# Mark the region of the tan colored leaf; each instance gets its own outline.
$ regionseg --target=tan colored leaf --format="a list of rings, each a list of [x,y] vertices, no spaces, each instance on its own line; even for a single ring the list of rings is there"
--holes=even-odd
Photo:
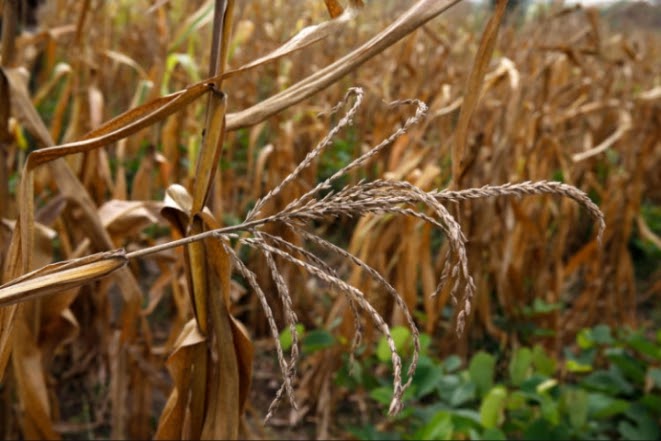
[[[227,308],[227,304],[222,297],[225,289],[229,288],[230,274],[224,270],[224,261],[228,260],[227,256],[217,255],[216,250],[221,245],[215,245],[213,239],[206,242],[208,255],[211,262],[216,263],[210,268],[209,311],[211,317],[213,333],[211,351],[211,358],[215,362],[210,366],[209,373],[208,396],[209,402],[205,412],[205,421],[201,435],[205,439],[237,439],[239,432],[239,421],[241,409],[240,400],[241,374],[237,358],[231,319]]]
[[[189,394],[193,374],[199,375],[198,371],[193,373],[195,348],[202,346],[204,350],[205,337],[200,333],[195,320],[190,320],[185,326],[176,342],[175,347],[167,362],[168,369],[171,374],[174,384],[173,389],[164,407],[154,439],[193,439],[190,432],[190,415],[187,411],[190,399]]]
[[[49,366],[55,354],[60,348],[68,344],[75,339],[78,335],[80,328],[79,324],[72,311],[68,307],[73,301],[78,294],[78,289],[73,289],[66,292],[46,297],[42,299],[42,309],[43,313],[39,342],[45,364]]]
[[[165,264],[162,262],[158,262],[160,273],[156,280],[153,283],[149,291],[149,303],[141,312],[142,315],[150,315],[154,310],[164,295],[166,286],[176,284],[175,278],[177,274],[177,269],[175,265]]]
[[[18,306],[19,305],[15,304],[0,308],[0,381],[4,378],[5,371],[11,350],[11,339],[13,335],[14,323]]]
[[[104,49],[100,53],[115,61],[130,67],[134,70],[139,74],[141,78],[145,80],[149,78],[148,74],[145,71],[140,65],[140,64],[126,54],[109,49]]]
[[[185,247],[186,271],[189,282],[189,286],[193,296],[192,301],[193,309],[201,333],[206,336],[208,335],[208,299],[209,293],[207,264],[209,263],[203,242],[193,242]],[[192,235],[202,233],[203,227],[201,220],[195,217],[192,224],[188,231],[188,235]]]
[[[21,424],[24,436],[29,439],[60,439],[59,435],[53,428],[50,404],[48,398],[46,380],[44,376],[41,353],[36,343],[36,339],[27,325],[28,318],[21,314],[16,322],[12,333],[14,342],[12,360],[14,367],[14,374],[17,382],[18,396],[22,410]]]
[[[193,196],[192,214],[194,215],[200,212],[205,204],[214,175],[217,169],[224,138],[225,126],[226,96],[222,93],[215,91],[209,95],[209,100],[207,110],[207,118],[205,128],[205,134],[202,145],[197,160]]]
[[[280,47],[266,55],[258,58],[238,68],[230,70],[224,73],[223,78],[229,78],[252,69],[274,61],[307,47],[331,35],[338,34],[355,16],[355,12],[349,11],[338,16],[332,20],[315,25],[305,27]]]
[[[161,211],[161,215],[170,222],[171,225],[176,228],[180,236],[184,236],[190,220],[190,215],[192,207],[192,197],[186,188],[178,184],[171,184],[166,190],[165,194],[164,205]]]
[[[103,94],[101,90],[95,85],[90,85],[88,89],[88,97],[89,119],[89,124],[91,128],[95,128],[100,126],[103,122],[103,118],[105,102]]]
[[[253,371],[254,347],[247,330],[241,322],[230,316],[232,328],[234,344],[237,357],[239,373],[239,402],[240,412],[242,415],[248,401],[251,384],[253,376]]]
[[[631,115],[625,110],[621,110],[619,117],[619,124],[614,132],[597,146],[586,151],[572,155],[572,162],[579,162],[601,153],[607,150],[627,133],[633,127]]]
[[[36,93],[32,100],[33,105],[36,107],[53,91],[58,84],[62,78],[68,78],[71,74],[72,71],[71,66],[65,63],[59,63],[53,70],[53,74],[47,83],[43,84]]]
[[[277,113],[311,96],[332,84],[370,59],[443,12],[461,0],[420,0],[403,13],[390,26],[356,49],[333,63],[318,71],[283,91],[245,110],[227,115],[226,130],[230,131],[256,124]]]
[[[207,83],[199,83],[181,91],[152,101],[129,111],[107,122],[100,127],[88,133],[82,140],[56,146],[45,148],[32,152],[28,159],[29,171],[37,166],[74,153],[88,152],[124,138],[163,119],[173,113],[178,111],[207,92],[209,88]],[[44,145],[55,145],[52,142]]]
[[[152,199],[152,173],[154,169],[154,148],[150,146],[142,159],[134,177],[131,188],[131,200],[148,200]]]
[[[657,86],[649,90],[643,91],[638,94],[636,98],[639,100],[644,101],[653,101],[661,99],[661,86]]]
[[[112,199],[101,206],[98,210],[98,214],[101,221],[111,235],[124,235],[129,236],[143,229],[149,225],[159,223],[159,210],[163,207],[162,203],[154,201],[129,201]]]
[[[16,117],[29,131],[35,135],[42,145],[53,145],[50,133],[44,125],[39,115],[32,104],[26,86],[26,81],[20,69],[11,69],[1,68],[0,72],[8,81],[10,87],[11,93],[12,112]]]
[[[497,39],[499,27],[505,12],[507,0],[498,0],[496,7],[483,32],[470,74],[466,82],[465,94],[455,134],[455,141],[452,151],[452,173],[454,186],[460,187],[463,175],[467,169],[467,165],[470,161],[465,151],[467,141],[469,124],[481,93],[483,79],[492,56]]]
[[[82,258],[69,261],[54,263],[17,278],[8,283],[0,286],[0,306],[8,305],[20,302],[73,288],[90,282],[106,276],[127,264],[127,259],[123,250],[99,253]]]

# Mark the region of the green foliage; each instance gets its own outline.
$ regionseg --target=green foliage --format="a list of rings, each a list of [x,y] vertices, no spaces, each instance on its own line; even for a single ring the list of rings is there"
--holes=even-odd
[[[300,324],[296,324],[295,326],[298,337],[301,342],[301,349],[304,354],[311,354],[320,350],[332,347],[335,343],[335,338],[331,333],[326,330],[320,329],[316,329],[306,332],[304,325]],[[293,343],[293,338],[289,326],[280,333],[279,339],[283,350],[289,350]]]
[[[439,361],[428,352],[430,338],[424,334],[419,364],[410,388],[405,395],[405,409],[397,416],[378,426],[368,425],[350,428],[351,434],[358,439],[527,439],[660,439],[659,423],[661,415],[661,332],[651,337],[644,332],[625,329],[612,330],[609,326],[601,325],[580,331],[576,338],[576,344],[564,349],[565,363],[560,363],[540,346],[518,348],[510,354],[490,354],[484,351],[474,354],[466,365],[455,355]],[[377,377],[375,367],[385,364],[389,367],[390,354],[384,339],[374,355],[365,358],[361,368],[354,367],[353,377],[344,368],[336,379],[339,386],[365,390],[385,413],[392,397],[390,379]],[[403,328],[393,328],[393,336],[398,352],[411,354],[411,334]]]
[[[655,244],[650,241],[645,239],[640,235],[632,235],[629,244],[629,250],[635,263],[636,276],[642,279],[649,278],[658,268],[661,261],[661,249]],[[641,206],[640,215],[653,234],[661,235],[661,206],[645,203]]]

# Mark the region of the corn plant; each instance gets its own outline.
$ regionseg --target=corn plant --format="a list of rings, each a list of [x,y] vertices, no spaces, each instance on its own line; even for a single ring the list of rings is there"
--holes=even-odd
[[[19,65],[15,39],[16,1],[4,1],[1,87],[3,153],[22,167],[13,205],[5,203],[11,191],[2,179],[2,212],[12,215],[9,238],[3,248],[3,283],[0,292],[0,371],[19,399],[21,433],[28,438],[56,438],[68,428],[57,425],[57,404],[49,394],[48,369],[60,347],[75,338],[81,325],[71,309],[78,298],[88,295],[90,306],[105,311],[98,336],[108,358],[110,418],[113,438],[153,436],[148,414],[158,385],[154,380],[159,355],[165,355],[172,382],[155,430],[155,438],[236,438],[249,434],[242,422],[251,384],[254,349],[249,331],[235,316],[233,273],[241,277],[262,309],[282,374],[282,383],[265,418],[270,420],[284,396],[296,410],[297,363],[300,353],[295,274],[302,274],[340,294],[330,316],[346,316],[341,326],[350,343],[340,349],[353,354],[372,329],[384,335],[390,349],[394,380],[390,414],[398,413],[418,360],[419,335],[415,318],[416,285],[415,252],[425,249],[422,280],[430,323],[436,323],[440,306],[450,299],[457,305],[455,332],[461,336],[476,304],[490,331],[488,304],[477,300],[486,284],[482,276],[476,284],[468,257],[479,254],[475,244],[468,243],[461,223],[475,224],[476,217],[460,200],[555,194],[576,201],[595,219],[597,230],[574,266],[588,265],[588,257],[601,261],[600,243],[609,241],[602,212],[583,191],[569,184],[541,179],[511,181],[504,171],[489,177],[479,168],[481,151],[469,137],[471,125],[483,110],[478,105],[506,80],[513,91],[504,116],[512,140],[522,120],[519,73],[510,59],[502,58],[495,70],[489,71],[507,1],[499,1],[479,40],[460,98],[448,93],[427,97],[433,108],[414,94],[382,105],[361,87],[350,87],[335,107],[318,115],[326,133],[264,194],[258,190],[267,176],[254,173],[254,202],[241,221],[226,226],[228,176],[236,179],[236,170],[218,170],[229,138],[244,130],[254,139],[266,120],[295,109],[303,100],[323,94],[331,86],[401,40],[412,42],[416,32],[460,0],[419,0],[386,28],[342,57],[267,98],[232,113],[228,110],[235,95],[241,100],[241,79],[277,64],[296,60],[295,53],[349,31],[365,10],[358,0],[345,9],[338,1],[324,1],[331,20],[305,28],[273,51],[232,70],[226,66],[250,31],[246,20],[233,25],[240,6],[231,0],[203,2],[171,37],[170,49],[177,47],[206,21],[213,23],[206,79],[195,81],[201,61],[173,50],[160,72],[145,72],[135,60],[113,50],[103,50],[103,57],[133,70],[141,81],[125,112],[103,123],[103,100],[94,68],[87,67],[85,31],[94,9],[93,1],[75,2],[78,17],[70,32],[76,53],[70,66],[61,65],[35,97],[30,99]],[[342,133],[362,129],[356,121],[364,105],[384,115],[370,143],[345,165],[312,185],[309,177]],[[405,147],[433,124],[448,128],[444,116],[459,110],[448,150],[452,164],[443,189],[437,188],[443,158],[415,176],[409,172],[427,159],[427,149],[405,153]],[[169,284],[179,312],[167,337],[166,354],[158,353],[148,316],[158,305],[163,285]],[[347,250],[322,237],[314,225],[355,217],[359,220]],[[389,264],[375,260],[385,255],[380,236],[393,238],[392,229],[409,233],[398,251],[401,264],[395,284],[384,276]],[[130,229],[168,222],[169,236],[133,249],[121,248]],[[413,337],[414,351],[405,370],[389,329],[397,320],[406,323]],[[610,140],[571,157],[577,164],[599,154],[630,131],[633,124],[625,109]],[[393,161],[392,172],[373,179],[358,179],[388,151],[407,161]],[[58,87],[62,91],[47,126],[34,107]],[[132,139],[149,131],[161,131],[163,153],[141,146]],[[123,162],[142,149],[143,159],[134,175],[129,198]],[[147,294],[138,270],[147,261],[162,272]],[[434,278],[430,243],[434,231],[444,236]],[[187,139],[188,157],[183,159],[177,134],[193,123],[196,133]],[[280,345],[281,320],[293,335],[289,358]],[[275,147],[265,147],[251,170],[264,170]],[[53,263],[52,239],[58,237],[64,258]],[[163,186],[163,201],[155,200],[152,181],[157,176]],[[193,83],[167,95],[172,83],[181,82],[182,73]],[[157,2],[150,10],[158,24],[165,7]],[[382,298],[395,305],[398,316],[389,317]],[[120,160],[113,176],[107,151]],[[566,76],[565,60],[550,66]],[[523,209],[513,205],[508,210],[524,220]],[[572,110],[581,113],[595,110],[579,103]],[[27,156],[14,146],[30,142]],[[118,294],[122,299],[110,304],[103,298]],[[351,267],[348,282],[339,267]],[[60,2],[61,10],[75,7],[69,2]],[[57,33],[46,34],[47,45]],[[571,223],[561,226],[565,237]],[[413,109],[406,118],[402,109]]]

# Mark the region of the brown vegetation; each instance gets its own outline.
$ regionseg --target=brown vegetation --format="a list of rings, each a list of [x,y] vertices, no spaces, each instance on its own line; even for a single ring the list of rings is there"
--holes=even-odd
[[[464,353],[485,345],[516,346],[523,339],[538,340],[557,351],[581,328],[597,323],[638,325],[640,305],[659,294],[658,271],[639,289],[629,248],[633,236],[661,243],[640,212],[644,203],[660,205],[661,128],[660,33],[647,29],[614,30],[591,9],[550,9],[520,27],[500,26],[506,0],[488,17],[479,12],[445,21],[442,13],[459,1],[422,0],[406,8],[398,2],[310,2],[156,1],[110,2],[51,0],[41,6],[38,31],[12,33],[16,1],[4,0],[0,88],[0,212],[2,216],[0,319],[1,428],[3,437],[50,438],[93,435],[115,438],[232,438],[257,435],[243,419],[253,375],[254,344],[269,334],[283,379],[271,408],[252,411],[271,417],[284,396],[291,402],[290,421],[317,416],[317,434],[325,437],[340,395],[331,385],[342,353],[353,353],[362,341],[369,348],[376,332],[388,336],[395,374],[391,413],[398,411],[418,354],[402,362],[389,335],[391,326],[402,324],[436,337],[435,351]],[[340,343],[306,359],[298,369],[297,323],[334,330]],[[287,358],[277,336],[287,327],[295,337]],[[551,331],[551,337],[527,335],[523,325]],[[525,312],[538,299],[550,309]]]

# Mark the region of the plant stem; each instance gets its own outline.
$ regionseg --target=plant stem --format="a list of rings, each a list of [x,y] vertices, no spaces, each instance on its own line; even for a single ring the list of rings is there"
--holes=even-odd
[[[240,224],[207,231],[158,245],[134,251],[126,254],[126,258],[131,259],[157,253],[177,247],[189,244],[198,241],[220,235],[246,230],[277,220],[278,216],[274,215],[269,217]]]

